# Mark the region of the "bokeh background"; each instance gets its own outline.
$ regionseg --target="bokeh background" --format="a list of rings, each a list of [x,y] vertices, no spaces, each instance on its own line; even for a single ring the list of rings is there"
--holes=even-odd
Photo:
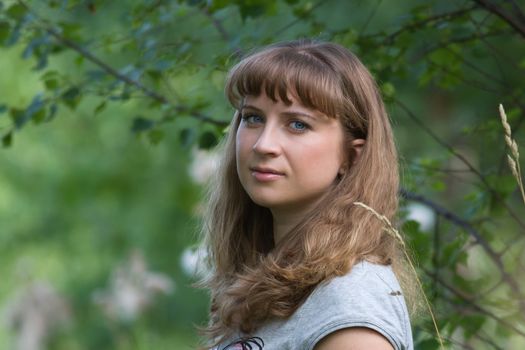
[[[204,271],[198,233],[205,181],[213,176],[217,153],[214,147],[224,135],[233,110],[225,100],[222,89],[226,72],[242,55],[259,46],[281,40],[310,37],[341,43],[356,53],[375,75],[390,112],[400,154],[402,204],[398,225],[404,235],[435,314],[446,349],[525,349],[524,239],[525,235],[524,202],[518,156],[506,143],[497,105],[504,103],[517,152],[524,143],[525,4],[517,1],[480,0],[476,1],[251,0],[189,1],[135,0],[59,0],[5,1],[0,2],[0,161],[0,349],[195,349],[198,341],[196,326],[206,324],[207,294],[192,285]],[[428,311],[413,321],[417,349],[439,349],[439,342]],[[508,154],[515,163],[514,173],[508,164]]]

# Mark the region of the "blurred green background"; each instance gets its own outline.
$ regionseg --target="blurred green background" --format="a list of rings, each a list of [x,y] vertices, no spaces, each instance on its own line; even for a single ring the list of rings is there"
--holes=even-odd
[[[507,152],[497,106],[503,102],[518,145],[523,144],[525,48],[525,7],[514,1],[260,1],[133,1],[37,0],[31,1],[0,1],[0,134],[4,147],[0,153],[0,271],[1,349],[195,349],[198,339],[195,325],[205,325],[208,302],[206,292],[193,287],[198,275],[198,231],[204,182],[213,175],[214,147],[223,136],[232,111],[222,93],[225,74],[241,54],[273,41],[309,37],[339,42],[358,54],[376,77],[391,115],[400,154],[403,198],[399,224],[411,248],[445,342],[449,349],[522,349],[525,345],[525,292],[520,276],[524,269],[524,206],[516,180],[506,163]],[[428,313],[415,322],[416,349],[439,349]]]
[[[88,348],[130,348],[131,341],[137,349],[189,348],[194,339],[192,323],[201,324],[205,316],[207,302],[203,294],[189,287],[193,281],[181,271],[181,251],[196,243],[197,220],[195,215],[200,189],[191,179],[187,170],[192,160],[192,153],[175,138],[154,145],[131,132],[123,119],[138,107],[134,102],[108,109],[96,116],[91,115],[91,102],[85,101],[74,112],[62,110],[53,122],[37,126],[29,126],[17,136],[16,145],[1,152],[0,190],[2,233],[0,237],[0,273],[2,280],[0,295],[3,304],[17,302],[12,298],[27,291],[37,282],[45,281],[53,285],[56,293],[67,298],[70,312],[66,337],[56,347],[65,349]],[[109,325],[101,309],[93,301],[93,291],[109,288],[111,273],[115,266],[128,264],[129,255],[135,249],[141,250],[149,269],[167,274],[174,284],[173,293],[159,298],[130,324]],[[30,71],[31,62],[19,60],[20,50],[12,49],[2,53],[0,63],[4,71],[1,81],[2,101],[25,101],[40,88],[39,78]],[[3,328],[0,334],[0,349],[10,349],[10,333]]]

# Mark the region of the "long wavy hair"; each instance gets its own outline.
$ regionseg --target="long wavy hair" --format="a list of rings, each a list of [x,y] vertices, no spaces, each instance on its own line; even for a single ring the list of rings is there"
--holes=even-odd
[[[210,325],[204,330],[210,342],[217,344],[237,331],[249,334],[267,320],[289,317],[321,282],[348,273],[357,262],[364,260],[386,265],[392,265],[401,282],[408,279],[399,243],[385,231],[382,223],[367,210],[352,203],[363,202],[391,220],[397,212],[399,183],[397,153],[389,120],[381,97],[373,77],[355,55],[338,44],[305,40],[299,40],[271,45],[248,55],[232,68],[228,76],[225,91],[236,112],[221,146],[223,156],[218,172],[210,186],[207,209],[203,226],[211,273],[202,283],[211,293]],[[236,170],[235,137],[240,121],[239,111],[246,96],[258,96],[263,93],[274,100],[290,104],[289,93],[303,105],[338,119],[344,127],[348,168],[335,182],[321,201],[278,245],[274,245],[272,217],[270,210],[254,203],[242,187]],[[366,140],[360,155],[354,163],[355,153],[349,142],[359,137]]]

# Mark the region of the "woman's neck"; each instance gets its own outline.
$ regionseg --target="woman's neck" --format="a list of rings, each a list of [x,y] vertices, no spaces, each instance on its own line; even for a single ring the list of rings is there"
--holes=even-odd
[[[292,209],[271,209],[272,214],[273,218],[273,232],[274,244],[277,246],[282,239],[296,226],[303,221],[306,216],[311,209],[311,205],[299,208],[297,206]]]

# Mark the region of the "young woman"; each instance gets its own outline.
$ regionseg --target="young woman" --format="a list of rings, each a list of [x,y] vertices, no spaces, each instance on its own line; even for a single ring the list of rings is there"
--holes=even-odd
[[[276,44],[262,49],[246,57],[231,70],[226,85],[227,96],[236,111],[223,146],[223,159],[210,193],[209,207],[204,227],[213,274],[204,282],[212,295],[210,325],[206,330],[212,349],[317,350],[396,350],[413,348],[410,322],[405,301],[406,288],[401,292],[399,281],[409,283],[399,242],[385,230],[383,223],[367,209],[354,203],[363,203],[392,220],[397,210],[398,170],[397,157],[390,124],[376,84],[368,71],[352,53],[337,44],[303,40]]]

